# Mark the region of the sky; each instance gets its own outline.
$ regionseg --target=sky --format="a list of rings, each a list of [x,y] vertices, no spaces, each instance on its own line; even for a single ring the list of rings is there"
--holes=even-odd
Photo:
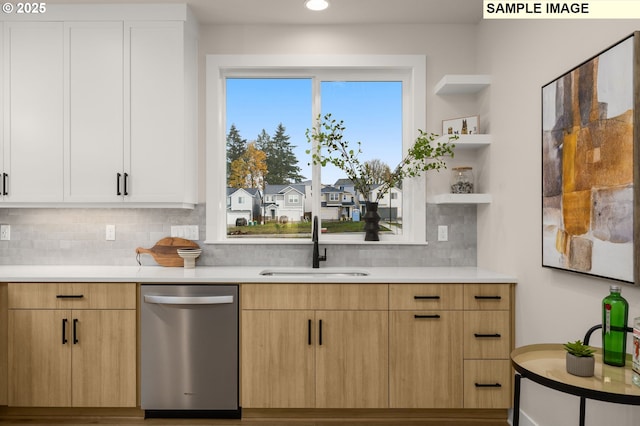
[[[237,128],[242,138],[253,142],[264,128],[271,137],[281,122],[284,126],[294,148],[302,175],[311,180],[310,156],[304,152],[311,147],[305,136],[306,129],[312,127],[312,79],[234,79],[227,79],[226,126],[227,135],[232,124]],[[331,113],[334,119],[343,120],[346,127],[344,135],[352,148],[357,149],[357,140],[362,142],[361,162],[377,158],[385,162],[393,169],[401,159],[402,129],[402,86],[400,82],[323,82],[321,86],[322,114]],[[322,169],[322,184],[334,184],[336,180],[346,177],[342,171],[329,166]]]

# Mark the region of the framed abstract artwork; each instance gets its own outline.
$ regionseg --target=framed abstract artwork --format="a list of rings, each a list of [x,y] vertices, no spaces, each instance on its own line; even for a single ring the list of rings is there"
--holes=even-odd
[[[631,283],[638,283],[638,251],[639,223],[635,219],[639,211],[639,127],[639,82],[637,78],[639,67],[640,32],[636,32],[542,87],[542,265]]]

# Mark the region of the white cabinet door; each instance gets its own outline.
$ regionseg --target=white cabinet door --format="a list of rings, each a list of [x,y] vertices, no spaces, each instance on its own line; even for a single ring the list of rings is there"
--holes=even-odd
[[[65,24],[65,43],[67,47],[65,62],[69,68],[66,73],[66,82],[69,95],[66,105],[68,130],[65,134],[65,201],[78,202],[122,202],[122,196],[117,194],[119,185],[122,195],[124,188],[123,176],[117,181],[118,174],[123,175],[123,125],[124,119],[123,96],[124,81],[123,70],[123,22],[71,22]]]
[[[4,202],[62,202],[63,192],[63,90],[64,73],[63,58],[63,24],[59,22],[6,22],[4,30],[4,61],[3,65],[4,95],[4,140],[2,173],[6,173]]]
[[[131,22],[127,24],[126,36],[129,54],[125,60],[125,67],[130,73],[128,92],[129,106],[130,128],[125,133],[125,170],[129,177],[127,202],[183,202],[185,191],[185,173],[193,172],[185,168],[185,45],[184,22]]]

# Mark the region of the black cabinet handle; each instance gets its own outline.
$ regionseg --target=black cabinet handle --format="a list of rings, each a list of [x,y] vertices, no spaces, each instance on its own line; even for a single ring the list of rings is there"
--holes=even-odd
[[[419,315],[418,314],[414,315],[415,320],[416,319],[437,319],[441,318],[441,316],[437,314],[429,315]]]
[[[120,190],[120,185],[121,177],[122,177],[121,173],[117,173],[117,181],[116,179],[117,185],[117,194],[118,196],[122,195],[121,191]]]
[[[2,178],[3,189],[2,190],[2,195],[8,195],[8,188],[7,181],[8,175],[7,173],[3,173]]]
[[[413,297],[416,300],[426,300],[424,299],[431,300],[439,300],[440,298],[441,297],[437,295],[431,296],[423,296],[417,295]]]
[[[477,300],[501,300],[501,296],[480,296],[476,295],[475,298]]]
[[[500,338],[501,336],[502,335],[498,333],[492,334],[484,334],[474,333],[474,337],[479,338]]]
[[[312,345],[312,334],[311,336],[312,328],[312,321],[310,318],[308,321],[308,345]]]
[[[77,337],[77,324],[79,320],[77,319],[73,319],[73,344],[77,344],[79,341]]]
[[[475,387],[480,388],[499,388],[503,386],[499,383],[489,384],[478,383],[475,383]]]
[[[66,325],[68,321],[66,318],[62,320],[62,344],[66,344],[67,343],[66,334]]]
[[[319,328],[318,332],[319,336],[319,344],[321,347],[323,343],[322,338],[323,338],[322,331],[322,324],[323,324],[322,320],[319,320]]]
[[[57,297],[55,298],[62,299],[79,299],[84,297],[83,294],[76,295],[72,295],[60,294],[55,296]]]
[[[128,178],[128,173],[124,173],[124,195],[127,196],[128,194],[127,188]]]

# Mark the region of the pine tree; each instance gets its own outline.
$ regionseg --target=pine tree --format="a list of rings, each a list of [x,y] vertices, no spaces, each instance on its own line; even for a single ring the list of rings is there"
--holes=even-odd
[[[232,123],[228,134],[226,140],[227,147],[226,151],[227,163],[227,180],[229,180],[232,172],[231,167],[232,163],[240,158],[244,154],[247,149],[247,143],[246,139],[242,139],[241,135],[235,126],[236,125]]]
[[[272,138],[269,138],[264,129],[258,138],[258,145],[265,153],[268,172],[268,176],[267,180],[269,184],[283,184],[299,182],[305,179],[300,173],[301,169],[298,166],[298,161],[293,151],[295,147],[289,143],[290,136],[286,134],[286,129],[281,122],[277,128]]]

